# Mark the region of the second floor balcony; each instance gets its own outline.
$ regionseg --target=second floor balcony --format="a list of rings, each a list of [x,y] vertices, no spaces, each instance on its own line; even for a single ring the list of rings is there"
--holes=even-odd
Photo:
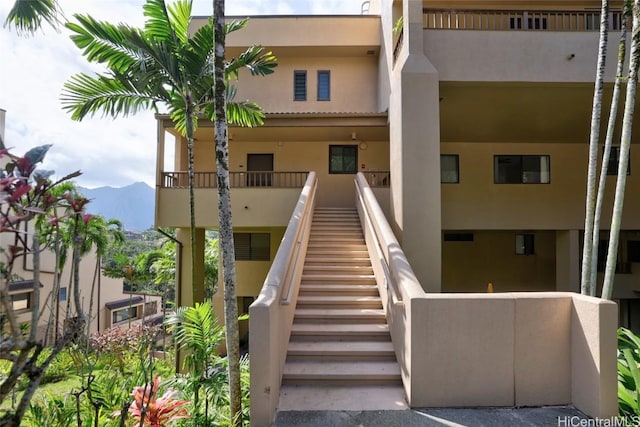
[[[596,66],[600,17],[600,10],[553,10],[424,8],[423,13],[423,37],[425,54],[437,70],[441,81],[582,83],[592,82]],[[620,10],[613,10],[608,17],[610,39],[620,29],[622,18]],[[612,82],[615,75],[615,61],[608,61],[606,79]]]

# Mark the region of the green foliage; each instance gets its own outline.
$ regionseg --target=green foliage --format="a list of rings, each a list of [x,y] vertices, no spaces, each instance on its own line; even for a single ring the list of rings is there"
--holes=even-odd
[[[89,61],[104,65],[108,71],[102,74],[90,75],[84,73],[76,74],[65,85],[62,97],[63,108],[69,112],[74,120],[80,120],[89,115],[100,113],[114,117],[131,115],[143,110],[156,109],[161,105],[165,106],[180,133],[187,134],[187,121],[191,120],[190,127],[196,129],[198,116],[204,115],[213,122],[213,68],[211,64],[213,56],[213,27],[211,20],[190,35],[188,30],[191,17],[191,1],[179,0],[167,6],[163,0],[147,0],[144,6],[145,24],[143,28],[133,28],[124,24],[117,25],[97,20],[89,16],[75,15],[76,22],[66,23],[67,28],[72,32],[71,39]],[[227,63],[228,79],[237,78],[239,68],[247,68],[252,75],[266,75],[272,73],[277,61],[271,52],[264,52],[261,47],[253,46]],[[230,116],[229,121],[244,126],[255,126],[261,124],[264,116],[262,110],[255,104],[245,102],[235,103],[229,95]],[[239,29],[247,23],[226,26],[230,30]]]
[[[637,417],[640,413],[640,338],[628,329],[624,328],[619,328],[618,333],[618,399],[620,415],[630,417]]]
[[[12,8],[9,12],[5,21],[4,26],[15,27],[19,34],[24,34],[29,35],[34,33],[42,27],[43,21],[55,28],[60,24],[59,15],[61,12],[58,8],[58,2],[55,0],[16,0]]]

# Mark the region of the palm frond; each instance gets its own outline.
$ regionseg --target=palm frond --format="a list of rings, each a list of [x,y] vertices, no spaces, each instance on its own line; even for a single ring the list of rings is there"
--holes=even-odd
[[[229,34],[235,31],[245,28],[249,21],[249,18],[243,18],[245,19],[238,20],[234,20],[227,23],[225,23],[225,34]]]
[[[59,14],[61,13],[58,4],[56,0],[16,0],[8,14],[3,27],[14,27],[19,34],[24,35],[29,35],[34,33],[42,27],[43,22],[46,22],[54,28],[58,28],[60,24]]]
[[[264,122],[264,114],[262,108],[257,103],[246,100],[238,102],[233,101],[227,103],[227,119],[230,124],[234,124],[245,127],[252,127],[261,126]]]
[[[116,78],[98,75],[94,77],[83,73],[72,76],[65,84],[61,98],[63,109],[71,113],[73,120],[81,120],[88,115],[92,116],[99,112],[104,116],[117,117],[121,115],[125,117],[151,107],[161,100],[147,94],[141,93],[131,84]]]
[[[170,26],[173,30],[175,36],[178,40],[180,45],[186,45],[189,38],[189,25],[191,21],[192,9],[192,0],[180,0],[173,3],[168,6],[169,18]]]
[[[277,59],[272,52],[264,52],[264,49],[260,46],[251,46],[244,52],[237,57],[228,62],[225,72],[227,79],[233,78],[237,79],[239,70],[245,68],[249,70],[252,75],[264,76],[273,73],[274,69],[277,65]]]
[[[74,16],[78,23],[68,22],[65,26],[73,33],[70,37],[76,46],[81,49],[84,56],[91,62],[104,64],[109,68],[120,70],[126,70],[140,62],[139,50],[132,47],[129,41],[131,34],[140,31],[123,24],[116,25],[103,21],[99,21],[90,16],[76,14]]]

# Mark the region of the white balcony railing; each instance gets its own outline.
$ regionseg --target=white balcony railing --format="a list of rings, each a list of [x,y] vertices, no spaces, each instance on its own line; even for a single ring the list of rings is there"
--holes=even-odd
[[[283,172],[263,171],[255,172],[230,172],[230,188],[245,188],[266,187],[273,188],[290,188],[303,187],[307,178],[309,173],[297,171],[293,172]],[[177,172],[163,172],[162,188],[188,188],[188,172],[184,171]],[[213,172],[194,172],[194,188],[217,188],[217,176],[215,171]]]
[[[476,9],[472,10],[438,9],[423,8],[423,29],[472,30],[511,31],[599,31],[600,11],[572,10],[537,10],[533,11],[515,10],[492,10]],[[609,14],[609,30],[615,30],[620,29],[622,15],[621,11],[614,11]]]

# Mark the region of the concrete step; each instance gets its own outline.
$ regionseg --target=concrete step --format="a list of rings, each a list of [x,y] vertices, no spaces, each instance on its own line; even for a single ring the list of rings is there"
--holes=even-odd
[[[364,242],[364,234],[360,231],[334,231],[312,230],[310,234],[310,240],[323,239],[358,239]]]
[[[336,308],[368,308],[375,309],[382,308],[381,300],[379,296],[329,296],[325,295],[317,296],[311,296],[303,295],[298,297],[298,307],[303,308],[325,308],[329,309]]]
[[[359,361],[363,362],[378,361],[391,361],[395,362],[395,354],[393,345],[391,341],[354,341],[350,342],[340,341],[330,341],[323,340],[319,341],[290,341],[287,354],[287,362],[298,361],[302,360],[307,361],[325,362],[342,361]]]
[[[328,323],[332,324],[343,323],[341,324],[353,323],[362,324],[366,323],[375,324],[386,324],[386,318],[383,309],[359,308],[338,308],[334,309],[316,308],[296,308],[294,315],[294,324],[301,323],[310,323],[321,324]]]
[[[319,265],[305,263],[304,267],[303,274],[326,274],[330,275],[335,274],[344,274],[349,275],[353,274],[362,275],[373,275],[373,268],[370,264],[368,265]]]
[[[307,274],[303,271],[302,279],[302,283],[322,283],[331,282],[337,284],[355,283],[360,284],[376,284],[375,275],[371,274],[359,274],[355,272],[351,274],[341,274],[337,273],[333,274]]]
[[[364,242],[360,243],[353,242],[353,243],[338,242],[322,241],[310,241],[308,245],[308,254],[316,254],[316,251],[322,251],[332,253],[347,251],[367,251],[367,247]]]
[[[358,249],[354,250],[342,249],[313,248],[308,248],[307,253],[305,260],[317,260],[323,258],[339,258],[344,260],[358,258],[365,258],[369,259],[369,255],[367,249]]]
[[[363,256],[350,256],[349,254],[345,254],[341,257],[331,257],[327,254],[326,256],[319,256],[315,254],[311,255],[308,254],[305,259],[305,266],[326,265],[350,265],[371,266],[371,262],[369,257]]]
[[[342,295],[365,296],[379,296],[377,285],[339,284],[301,284],[299,294],[300,296],[307,295],[333,295],[337,296]]]
[[[351,386],[329,385],[282,385],[281,390],[278,411],[295,411],[296,415],[301,413],[296,411],[323,411],[369,411],[398,410],[403,411],[409,409],[407,404],[403,387],[399,385],[375,385],[371,386],[363,385]],[[344,421],[344,425],[355,425],[344,418],[339,418]],[[327,424],[309,422],[303,425],[329,425]],[[286,422],[277,424],[279,426],[289,426],[293,423]],[[385,425],[379,423],[375,425]]]
[[[325,362],[299,361],[285,362],[282,381],[283,384],[313,384],[317,385],[326,384],[330,385],[351,384],[401,384],[399,365],[394,361],[358,361],[354,362],[348,361]]]
[[[391,341],[388,324],[303,324],[299,323],[292,326],[291,337],[292,341],[357,341]]]

